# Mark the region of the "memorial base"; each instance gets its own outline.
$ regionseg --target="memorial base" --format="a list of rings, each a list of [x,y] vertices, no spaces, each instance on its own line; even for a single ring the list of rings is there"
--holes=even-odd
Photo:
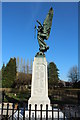
[[[35,109],[35,103],[37,106],[38,111],[40,108],[41,103],[42,105],[42,109],[45,110],[46,108],[46,106],[47,104],[49,109],[50,107],[50,101],[48,97],[48,77],[47,72],[48,74],[47,69],[47,62],[45,56],[41,55],[40,55],[36,57],[35,56],[33,64],[32,79],[31,92],[31,96],[29,100],[28,101],[28,110],[29,108],[30,103],[31,105],[31,109]]]

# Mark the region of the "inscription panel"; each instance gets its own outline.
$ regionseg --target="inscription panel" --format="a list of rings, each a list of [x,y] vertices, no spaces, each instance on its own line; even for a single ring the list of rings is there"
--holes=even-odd
[[[43,64],[38,64],[38,62],[35,66],[34,71],[34,92],[32,93],[37,94],[45,94],[45,86],[46,88],[45,83],[45,79],[46,75],[45,77],[46,70],[46,66]]]

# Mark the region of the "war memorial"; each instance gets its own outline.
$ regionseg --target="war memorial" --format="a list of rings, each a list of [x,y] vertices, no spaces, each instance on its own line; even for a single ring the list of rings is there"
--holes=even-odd
[[[34,109],[34,105],[37,104],[37,108],[40,109],[40,105],[42,104],[43,105],[43,109],[46,109],[46,105],[47,103],[50,108],[50,101],[48,97],[48,77],[47,72],[48,74],[47,69],[47,63],[46,58],[44,52],[46,52],[49,48],[44,41],[45,38],[47,40],[49,36],[52,23],[53,14],[53,10],[52,7],[49,11],[49,12],[45,20],[44,21],[43,25],[41,25],[41,24],[38,20],[36,21],[40,24],[39,25],[37,29],[38,33],[37,32],[37,37],[40,49],[39,47],[39,51],[40,50],[36,55],[34,58],[33,66],[32,81],[31,96],[31,97],[28,102],[28,106],[30,103],[32,107],[32,109]]]
[[[53,16],[53,8],[51,7],[43,23],[43,25],[37,20],[38,25],[38,29],[35,25],[35,29],[37,29],[37,37],[39,45],[39,52],[35,55],[33,63],[32,79],[31,92],[31,96],[28,101],[28,109],[29,111],[29,106],[32,108],[30,109],[34,111],[31,112],[31,117],[34,116],[35,118],[35,109],[38,110],[36,114],[36,117],[39,118],[41,117],[40,109],[41,111],[41,109],[45,111],[42,113],[42,118],[45,118],[46,116],[46,111],[44,110],[49,109],[47,110],[52,110],[52,108],[50,104],[50,100],[48,96],[48,75],[47,66],[47,62],[45,54],[49,48],[49,45],[48,47],[44,40],[48,40],[50,33],[52,24]],[[56,118],[58,117],[58,113],[54,112],[53,114],[55,119]],[[52,113],[50,112],[48,112],[48,118],[52,118]],[[25,117],[29,117],[28,111],[25,111]],[[59,115],[61,119],[63,116],[63,114],[60,110],[60,114]]]
[[[20,89],[19,94],[17,92],[18,89],[17,88],[15,93],[14,90],[9,92],[8,94],[4,94],[5,92],[3,91],[3,97],[2,95],[3,100],[1,104],[0,105],[0,119],[3,120],[43,120],[73,120],[79,118],[80,120],[80,109],[79,100],[80,100],[79,98],[77,102],[77,96],[75,93],[71,96],[71,91],[69,87],[65,89],[65,87],[60,88],[60,86],[54,87],[51,95],[50,93],[50,89],[48,86],[48,84],[50,76],[48,76],[49,68],[48,69],[48,64],[45,53],[49,50],[49,46],[45,43],[47,43],[46,40],[48,40],[49,36],[51,36],[51,30],[53,22],[54,22],[53,19],[54,12],[52,7],[48,9],[50,10],[49,11],[46,17],[44,16],[43,15],[44,22],[43,20],[41,24],[41,19],[35,20],[37,22],[35,26],[35,31],[37,31],[36,37],[37,35],[37,41],[39,45],[39,51],[37,52],[35,52],[33,64],[33,67],[31,67],[31,79],[32,77],[30,84],[27,86],[30,87],[25,89]],[[12,97],[9,96],[9,93],[11,92]],[[55,84],[51,83],[52,86]],[[7,103],[4,101],[8,100]],[[53,71],[54,73],[54,69],[52,67]],[[75,96],[76,98],[74,102],[74,100]],[[55,81],[57,80],[55,79],[54,79]],[[19,98],[19,100],[16,99]],[[74,104],[75,102],[76,104],[76,105]],[[31,33],[31,28],[30,31]],[[49,96],[48,94],[49,91]],[[33,49],[35,49],[34,47]],[[25,95],[24,93],[25,91]],[[15,96],[15,100],[14,98]],[[72,100],[73,98],[73,102]],[[73,93],[73,90],[72,92]],[[25,97],[26,96],[28,97]],[[5,100],[4,99],[5,97]]]
[[[28,109],[25,109],[24,115],[23,116],[19,110],[14,114],[14,118],[17,119],[23,120],[21,119],[31,120],[29,119],[34,120],[35,118],[35,120],[39,119],[43,120],[44,119],[49,120],[47,119],[52,120],[53,120],[53,117],[56,120],[58,119],[63,120],[61,119],[66,119],[66,115],[65,117],[62,111],[58,108],[53,108],[50,103],[50,100],[48,96],[48,77],[47,62],[45,54],[49,48],[49,45],[48,47],[44,40],[48,40],[50,33],[52,24],[53,16],[53,8],[51,7],[43,23],[43,25],[37,20],[38,25],[38,29],[35,25],[35,29],[37,29],[37,37],[39,45],[39,52],[37,52],[34,58],[33,64],[32,75],[31,93],[31,96],[28,101]],[[13,118],[11,116],[11,119],[10,120]]]

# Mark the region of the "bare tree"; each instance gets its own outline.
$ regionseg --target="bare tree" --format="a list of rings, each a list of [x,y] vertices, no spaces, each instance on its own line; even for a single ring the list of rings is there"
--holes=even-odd
[[[23,69],[23,73],[25,73],[25,58],[24,60]]]
[[[19,72],[19,57],[17,57],[17,62],[16,60],[17,66],[17,72]]]
[[[26,65],[27,69],[27,74],[29,74],[29,59],[27,59],[27,67]]]
[[[79,74],[78,67],[77,66],[73,66],[72,69],[71,67],[68,73],[68,77],[70,82],[74,83],[79,81]]]
[[[30,65],[30,72],[32,75],[32,60],[31,58]]]
[[[20,70],[21,73],[23,70],[23,58],[21,58]]]

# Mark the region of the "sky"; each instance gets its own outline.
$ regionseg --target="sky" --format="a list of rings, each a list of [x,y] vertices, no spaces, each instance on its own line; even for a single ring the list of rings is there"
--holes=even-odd
[[[54,12],[52,24],[52,26],[49,38],[46,42],[46,39],[45,41],[50,48],[49,49],[45,54],[46,54],[46,60],[49,62],[54,62],[59,70],[59,76],[61,80],[68,80],[68,73],[71,67],[78,65],[78,3],[74,2],[69,3],[57,2],[47,2],[49,3],[43,2],[29,2],[10,2],[12,3],[4,2],[6,3],[2,3],[2,62],[7,63],[11,57],[17,57],[21,58],[21,57],[27,61],[27,59],[31,60],[32,59],[33,61],[36,54],[39,50],[39,47],[37,37],[37,30],[36,33],[36,38],[34,38],[35,34],[35,30],[34,29],[35,25],[38,26],[38,25],[35,20],[39,20],[43,25],[44,19],[45,19],[48,12],[51,7],[53,8]]]

